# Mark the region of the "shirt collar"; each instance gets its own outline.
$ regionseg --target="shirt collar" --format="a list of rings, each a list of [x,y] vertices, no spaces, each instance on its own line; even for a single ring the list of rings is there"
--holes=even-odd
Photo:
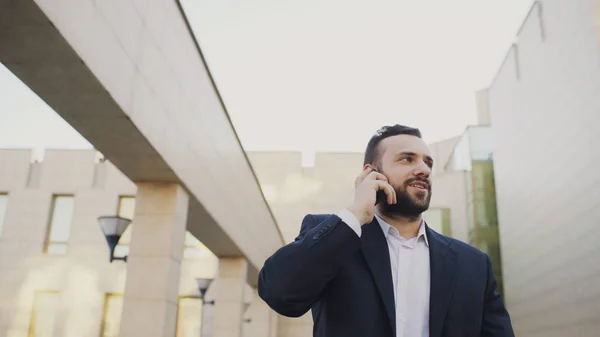
[[[376,214],[375,215],[375,216],[383,232],[386,239],[389,234],[389,232],[393,226],[388,223]],[[422,235],[423,237],[425,242],[427,246],[429,246],[428,239],[426,233],[425,223],[422,219],[421,223],[417,236],[417,241]]]

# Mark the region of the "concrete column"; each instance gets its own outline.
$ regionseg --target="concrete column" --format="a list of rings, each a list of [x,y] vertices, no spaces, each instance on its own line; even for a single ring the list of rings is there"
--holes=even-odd
[[[127,266],[127,275],[120,332],[120,337],[175,337],[181,261],[185,237],[189,196],[178,184],[146,183],[138,183],[137,199]]]
[[[214,292],[214,311],[211,337],[242,337],[242,318],[244,306],[244,289],[246,286],[246,276],[248,267],[247,262],[244,258],[220,258],[216,282]]]
[[[251,304],[246,317],[250,319],[243,337],[277,337],[277,315],[259,296],[256,288],[252,288],[252,295]]]

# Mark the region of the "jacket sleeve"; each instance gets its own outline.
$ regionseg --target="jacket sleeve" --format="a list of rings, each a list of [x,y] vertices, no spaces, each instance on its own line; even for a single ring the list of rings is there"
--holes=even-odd
[[[491,261],[486,254],[487,268],[487,281],[483,315],[481,337],[515,337],[509,314],[504,305],[502,297],[497,291],[496,286],[497,288],[496,280],[493,273],[493,269]]]
[[[360,248],[361,242],[357,234],[336,215],[331,215],[318,222],[316,216],[308,215],[303,219],[300,233],[293,242],[279,249],[270,257],[266,261],[259,274],[258,287],[258,294],[271,308],[281,315],[291,317],[299,317],[305,314],[319,298],[323,290],[334,277],[341,264]]]

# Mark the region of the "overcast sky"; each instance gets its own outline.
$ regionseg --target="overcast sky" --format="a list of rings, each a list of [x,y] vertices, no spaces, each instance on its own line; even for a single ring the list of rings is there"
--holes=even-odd
[[[467,125],[476,123],[474,92],[489,85],[530,6],[531,0],[404,0],[388,1],[314,0],[296,1],[182,0],[183,4],[235,126],[246,150],[285,150],[362,151],[369,137],[382,125],[400,123],[421,128],[427,141],[432,142],[460,134]],[[0,148],[88,148],[92,146],[0,64]]]

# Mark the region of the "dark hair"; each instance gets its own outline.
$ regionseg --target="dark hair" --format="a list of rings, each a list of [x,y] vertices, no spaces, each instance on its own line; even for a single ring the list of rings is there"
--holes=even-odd
[[[384,126],[381,128],[373,135],[368,143],[365,153],[364,160],[364,165],[369,164],[374,164],[378,163],[380,155],[379,150],[379,146],[380,142],[386,138],[399,135],[410,135],[415,136],[421,138],[421,133],[419,129],[397,124],[396,125]]]

